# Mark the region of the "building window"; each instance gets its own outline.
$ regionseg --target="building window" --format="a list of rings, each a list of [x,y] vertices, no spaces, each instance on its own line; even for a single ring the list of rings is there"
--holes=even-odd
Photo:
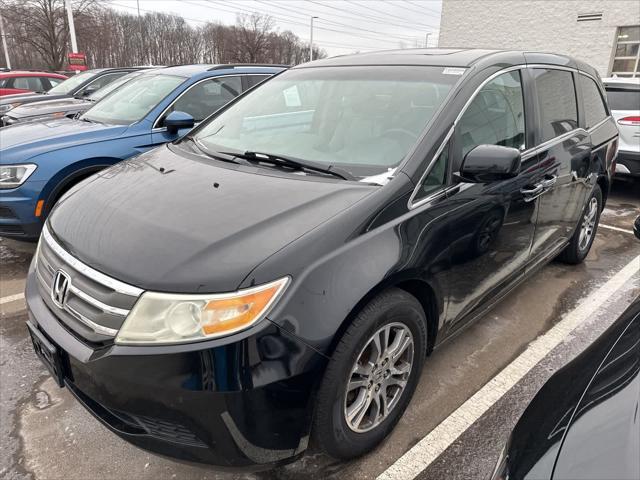
[[[622,77],[640,77],[640,26],[635,26],[619,27],[618,30],[612,68],[612,75]]]

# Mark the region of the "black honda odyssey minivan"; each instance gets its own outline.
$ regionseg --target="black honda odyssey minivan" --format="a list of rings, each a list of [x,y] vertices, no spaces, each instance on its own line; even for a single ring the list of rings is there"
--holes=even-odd
[[[393,429],[412,397],[429,353],[488,309],[548,261],[556,257],[569,264],[581,263],[590,249],[607,196],[617,149],[617,130],[609,112],[597,72],[581,62],[559,55],[509,51],[427,49],[392,51],[336,57],[295,67],[250,90],[180,139],[96,174],[66,194],[48,218],[29,274],[26,293],[30,316],[28,325],[36,351],[58,381],[111,430],[137,446],[167,456],[226,467],[263,468],[294,459],[312,442],[335,458],[348,459],[369,452]]]

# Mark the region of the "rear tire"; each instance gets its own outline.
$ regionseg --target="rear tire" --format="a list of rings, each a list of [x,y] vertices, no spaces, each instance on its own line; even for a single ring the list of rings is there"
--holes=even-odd
[[[603,203],[602,192],[600,186],[596,184],[586,203],[578,225],[569,243],[563,252],[558,256],[558,260],[568,264],[581,264],[588,254],[593,243],[596,234]]]
[[[394,428],[411,400],[421,374],[427,347],[427,334],[425,313],[417,299],[404,290],[393,288],[378,295],[359,312],[340,340],[328,365],[318,392],[316,410],[312,430],[313,441],[332,457],[345,460],[361,456],[376,447]]]

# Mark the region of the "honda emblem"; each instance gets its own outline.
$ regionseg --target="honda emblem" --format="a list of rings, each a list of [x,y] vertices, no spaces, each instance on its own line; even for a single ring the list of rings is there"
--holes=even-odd
[[[58,270],[55,275],[53,280],[51,292],[51,297],[54,303],[60,308],[64,308],[71,282],[69,275],[65,272],[61,270]]]

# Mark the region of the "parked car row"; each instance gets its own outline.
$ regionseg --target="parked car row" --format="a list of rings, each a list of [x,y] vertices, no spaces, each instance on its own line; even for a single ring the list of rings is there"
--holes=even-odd
[[[311,439],[333,458],[350,459],[371,451],[391,432],[412,398],[428,355],[555,257],[570,265],[582,262],[590,250],[610,188],[618,146],[618,128],[608,107],[602,82],[592,67],[566,56],[526,52],[450,49],[380,52],[332,58],[290,68],[234,65],[169,67],[138,73],[77,117],[15,124],[1,129],[0,235],[40,239],[27,279],[28,326],[34,348],[61,387],[65,387],[108,428],[138,447],[186,461],[255,469],[291,461],[305,451]],[[496,475],[516,468],[502,462]]]
[[[5,115],[15,107],[26,104],[46,100],[53,100],[65,98],[82,98],[91,94],[112,81],[126,74],[139,69],[135,67],[129,68],[108,68],[89,70],[78,74],[60,83],[46,91],[38,93],[28,93],[4,96],[0,98],[0,116]]]
[[[0,96],[28,93],[41,93],[46,92],[67,79],[67,76],[61,74],[55,73],[35,71],[25,71],[4,69],[0,69]]]
[[[39,101],[17,106],[13,108],[0,118],[0,127],[5,126],[13,125],[17,123],[31,121],[38,121],[55,118],[68,117],[72,117],[89,109],[94,104],[125,83],[144,72],[144,70],[136,70],[115,79],[109,83],[102,82],[102,86],[95,90],[90,89],[81,95],[77,97],[50,99],[43,99]]]

